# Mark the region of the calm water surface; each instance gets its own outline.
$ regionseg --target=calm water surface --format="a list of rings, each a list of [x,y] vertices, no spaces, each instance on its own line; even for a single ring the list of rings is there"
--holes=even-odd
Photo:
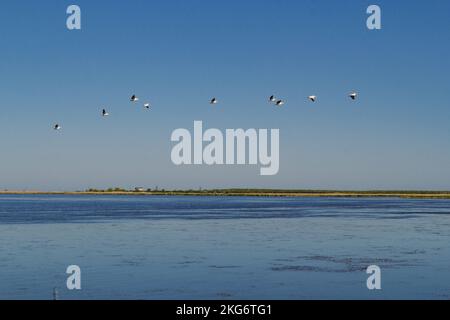
[[[59,299],[351,299],[450,299],[450,200],[423,200],[372,198],[345,199],[337,198],[160,197],[112,196],[22,196],[0,195],[0,299],[52,299],[53,288],[58,288]],[[369,291],[366,286],[366,268],[374,263],[382,268],[382,291]],[[82,291],[66,290],[66,267],[78,264],[82,270]]]

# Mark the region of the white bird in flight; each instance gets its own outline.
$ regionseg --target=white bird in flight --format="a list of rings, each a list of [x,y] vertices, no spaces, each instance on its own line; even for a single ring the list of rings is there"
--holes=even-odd
[[[275,103],[276,106],[282,106],[286,103],[282,100],[277,100],[274,95],[273,95],[269,97],[269,101]],[[348,97],[352,99],[352,100],[356,100],[358,93],[356,92],[351,92]],[[313,95],[311,95],[307,98],[312,102],[316,102],[317,98],[317,96]],[[132,102],[137,102],[139,99],[136,95],[132,95],[131,99],[129,100]],[[210,100],[210,104],[216,104],[219,102],[218,101],[215,97]],[[102,112],[102,116],[104,117],[109,116],[109,113],[105,110],[107,109],[103,109]],[[61,126],[59,124],[55,124],[54,126],[54,130],[61,130]],[[145,103],[143,108],[150,109],[151,106],[150,103]]]

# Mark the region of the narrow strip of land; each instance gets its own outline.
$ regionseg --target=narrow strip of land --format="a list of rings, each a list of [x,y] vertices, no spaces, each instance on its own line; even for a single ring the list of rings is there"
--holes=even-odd
[[[125,195],[148,196],[226,196],[235,197],[239,196],[256,197],[337,197],[346,198],[369,197],[389,197],[406,198],[429,199],[450,199],[450,191],[385,191],[381,190],[369,191],[345,191],[323,190],[292,190],[256,189],[222,189],[200,190],[127,190],[117,188],[115,189],[101,190],[91,189],[84,191],[56,191],[52,192],[32,191],[18,191],[8,190],[0,191],[1,195]]]

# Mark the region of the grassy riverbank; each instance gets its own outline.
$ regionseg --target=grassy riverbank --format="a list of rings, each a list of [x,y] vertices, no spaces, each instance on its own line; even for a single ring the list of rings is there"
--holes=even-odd
[[[450,191],[395,191],[391,190],[387,191],[380,190],[368,191],[347,191],[325,190],[294,190],[272,189],[222,189],[200,190],[127,190],[119,189],[97,190],[91,189],[86,191],[62,192],[57,191],[53,192],[29,191],[10,191],[8,190],[0,191],[1,194],[45,195],[50,195],[54,194],[63,195],[123,195],[150,196],[154,195],[177,196],[240,196],[263,197],[343,197],[347,198],[358,197],[388,197],[411,198],[434,199],[450,199]]]

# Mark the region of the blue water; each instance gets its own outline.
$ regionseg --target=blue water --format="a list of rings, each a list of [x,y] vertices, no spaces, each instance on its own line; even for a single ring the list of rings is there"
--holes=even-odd
[[[85,196],[0,195],[0,299],[52,299],[53,288],[57,288],[60,299],[422,299],[450,299],[450,200],[418,200],[387,198],[297,198]],[[82,291],[71,291],[66,288],[66,267],[77,264],[82,270]],[[368,291],[366,267],[377,264],[381,269],[382,290]]]

